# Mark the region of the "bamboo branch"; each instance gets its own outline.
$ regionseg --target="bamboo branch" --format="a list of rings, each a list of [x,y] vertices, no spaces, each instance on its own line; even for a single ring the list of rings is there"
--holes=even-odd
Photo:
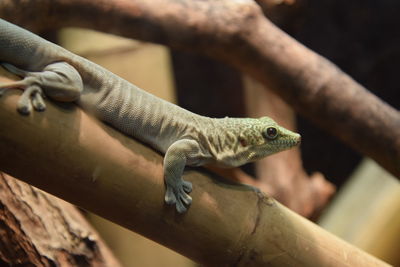
[[[277,93],[297,111],[330,133],[336,136],[361,153],[372,158],[397,177],[400,177],[400,113],[372,94],[326,59],[306,48],[273,25],[262,13],[258,5],[252,1],[233,1],[227,0],[215,1],[137,0],[39,0],[35,1],[3,0],[0,4],[0,16],[12,22],[16,22],[36,31],[59,28],[63,26],[74,26],[85,27],[133,38],[164,44],[174,48],[196,51],[224,61],[249,74]]]
[[[47,102],[48,110],[42,113],[36,112],[28,116],[22,116],[16,112],[16,104],[20,93],[10,89],[0,100],[0,169],[18,178],[149,238],[170,248],[206,266],[295,266],[299,265],[334,266],[387,266],[383,262],[342,241],[284,207],[269,197],[240,186],[227,185],[211,175],[192,170],[185,171],[185,178],[193,182],[194,190],[191,194],[194,202],[187,213],[182,215],[177,214],[173,207],[165,206],[163,201],[164,189],[162,169],[162,157],[151,149],[91,118],[73,104],[67,104],[60,106]]]

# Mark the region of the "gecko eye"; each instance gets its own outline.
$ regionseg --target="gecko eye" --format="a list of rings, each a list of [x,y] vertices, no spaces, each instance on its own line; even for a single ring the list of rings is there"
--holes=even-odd
[[[268,127],[264,133],[264,136],[269,139],[271,139],[271,140],[276,138],[278,134],[278,132],[276,128],[274,127]]]

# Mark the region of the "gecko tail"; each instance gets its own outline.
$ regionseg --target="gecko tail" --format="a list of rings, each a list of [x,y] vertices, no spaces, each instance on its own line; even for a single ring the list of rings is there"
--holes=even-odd
[[[22,79],[22,80],[5,83],[0,83],[0,97],[2,96],[7,89],[22,89],[22,90],[26,89],[28,85],[25,79]],[[0,65],[4,67],[5,69],[14,74],[23,78],[24,78],[30,73],[28,72],[18,68],[13,65],[6,63],[2,62],[4,63],[0,63]]]
[[[12,73],[17,75],[21,77],[26,77],[29,73],[30,72],[21,69],[11,64],[7,63],[1,63],[2,66],[7,70]]]

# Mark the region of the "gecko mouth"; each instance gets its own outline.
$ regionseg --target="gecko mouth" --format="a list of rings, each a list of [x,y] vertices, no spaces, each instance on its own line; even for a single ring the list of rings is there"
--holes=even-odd
[[[283,139],[275,140],[269,143],[271,144],[276,147],[276,146],[284,148],[289,148],[297,145],[301,143],[301,137],[300,135],[295,139]]]

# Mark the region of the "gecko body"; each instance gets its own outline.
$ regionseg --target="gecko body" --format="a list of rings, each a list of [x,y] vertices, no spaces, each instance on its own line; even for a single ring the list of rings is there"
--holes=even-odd
[[[239,166],[257,160],[274,153],[291,148],[300,142],[300,135],[281,127],[268,117],[256,119],[248,118],[210,118],[198,115],[152,95],[144,91],[100,66],[87,60],[20,27],[0,19],[0,63],[10,71],[22,77],[21,81],[0,85],[0,91],[9,88],[18,88],[23,90],[17,108],[19,112],[26,115],[35,110],[41,111],[45,110],[44,94],[54,101],[73,102],[98,119],[111,125],[118,130],[147,144],[165,154],[163,164],[166,189],[165,198],[166,204],[175,205],[179,213],[185,212],[193,199],[188,195],[192,189],[192,184],[182,179],[185,166],[200,166],[206,164],[214,164],[227,167]]]

